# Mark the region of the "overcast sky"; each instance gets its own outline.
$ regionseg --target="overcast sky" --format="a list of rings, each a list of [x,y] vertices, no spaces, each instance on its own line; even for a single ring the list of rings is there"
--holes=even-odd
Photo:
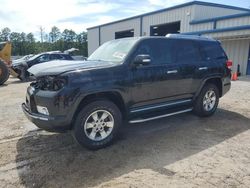
[[[50,28],[55,25],[61,29],[61,31],[66,28],[75,30],[77,32],[85,31],[89,27],[106,23],[123,18],[125,18],[144,13],[184,3],[191,0],[117,0],[0,0],[0,30],[4,27],[9,27],[12,31],[21,32],[32,32],[37,35],[40,26],[44,27],[46,32],[49,32]],[[207,0],[208,2],[212,2],[248,8],[250,7],[250,0]]]

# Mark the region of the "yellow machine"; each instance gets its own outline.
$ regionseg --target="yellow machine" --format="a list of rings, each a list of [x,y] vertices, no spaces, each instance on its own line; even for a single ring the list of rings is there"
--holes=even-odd
[[[11,64],[11,43],[9,42],[1,42],[0,45],[0,77],[0,85],[4,84],[8,79],[10,74],[14,76],[18,76],[12,68],[10,68]]]

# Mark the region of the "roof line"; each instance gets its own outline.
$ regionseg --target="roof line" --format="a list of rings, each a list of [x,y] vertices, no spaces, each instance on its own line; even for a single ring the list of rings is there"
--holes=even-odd
[[[235,6],[227,5],[220,4],[207,2],[195,1],[193,1],[194,3],[195,4],[209,6],[224,8],[236,10],[246,11],[250,12],[250,9],[246,8],[239,7]]]
[[[86,29],[88,30],[96,28],[103,26],[105,26],[121,22],[126,21],[133,19],[139,18],[141,17],[150,15],[167,11],[171,10],[188,6],[193,5],[199,5],[210,6],[224,8],[236,10],[246,11],[250,12],[250,9],[249,9],[238,7],[228,5],[224,5],[220,4],[206,2],[196,1],[191,1],[186,3],[177,5],[170,7],[158,10],[143,14],[138,15],[123,19],[111,22],[104,24],[99,25],[88,28]]]
[[[247,13],[234,14],[232,15],[222,16],[211,18],[196,20],[194,20],[190,21],[190,24],[197,24],[210,22],[222,20],[234,18],[243,17],[250,16],[250,12],[245,12]]]
[[[243,30],[250,29],[250,25],[245,25],[241,26],[231,27],[225,28],[213,29],[209,30],[205,30],[194,32],[188,32],[182,33],[180,34],[193,35],[198,35],[212,33],[224,32],[231,31]]]

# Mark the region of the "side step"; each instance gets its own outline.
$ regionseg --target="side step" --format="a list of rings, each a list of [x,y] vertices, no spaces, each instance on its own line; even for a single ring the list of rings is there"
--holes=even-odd
[[[188,108],[190,109],[187,109],[171,113],[161,115],[148,118],[142,119],[140,119],[130,120],[129,123],[140,123],[153,120],[162,118],[175,115],[183,113],[189,112],[193,110],[193,108]]]

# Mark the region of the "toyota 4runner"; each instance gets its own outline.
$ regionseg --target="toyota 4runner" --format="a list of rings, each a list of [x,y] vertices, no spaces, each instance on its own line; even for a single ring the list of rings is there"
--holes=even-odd
[[[219,100],[230,88],[230,82],[232,62],[227,57],[219,41],[203,37],[179,35],[169,35],[165,37],[150,37],[130,38],[108,41],[101,46],[85,61],[55,61],[32,66],[28,71],[36,77],[36,81],[31,83],[27,90],[26,102],[22,104],[22,108],[28,119],[43,130],[62,132],[70,130],[78,143],[90,149],[97,149],[107,146],[113,141],[124,121],[132,123],[139,123],[191,111],[202,117],[210,116],[216,111]]]

